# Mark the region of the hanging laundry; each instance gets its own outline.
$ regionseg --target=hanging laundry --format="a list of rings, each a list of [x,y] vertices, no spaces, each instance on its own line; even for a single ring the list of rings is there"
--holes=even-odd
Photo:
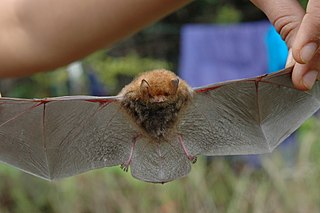
[[[252,77],[266,73],[268,67],[266,46],[265,43],[265,36],[270,26],[269,22],[264,21],[260,22],[244,23],[230,25],[194,24],[187,25],[182,29],[181,36],[181,44],[179,72],[180,76],[188,82],[192,86],[198,86],[206,84],[224,81],[228,80]]]

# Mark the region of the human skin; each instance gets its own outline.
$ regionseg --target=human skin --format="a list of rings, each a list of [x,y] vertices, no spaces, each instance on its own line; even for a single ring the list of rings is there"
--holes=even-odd
[[[320,40],[320,0],[309,0],[306,10],[303,9],[297,0],[250,0],[265,13],[287,44],[290,50],[287,62],[287,66],[294,65],[292,80],[296,88],[303,90],[311,89],[317,77],[320,70],[320,52],[319,48]]]
[[[66,0],[2,0],[0,10],[0,78],[5,77],[29,75],[33,73],[53,69],[79,59],[101,48],[109,47],[114,43],[126,37],[151,24],[172,12],[191,2],[191,0],[95,0],[88,1]],[[320,69],[320,53],[319,49],[320,29],[320,0],[309,0],[306,11],[300,6],[297,0],[250,0],[266,14],[286,42],[291,51],[287,65],[294,65],[292,79],[295,86],[302,90],[310,89],[314,83]]]
[[[112,44],[134,33],[144,27],[158,20],[190,2],[190,0],[94,0],[87,1],[69,0],[2,0],[0,10],[0,77],[17,76],[28,75],[36,72],[50,70],[69,63],[73,61],[81,58],[93,52],[98,49],[108,47]]]

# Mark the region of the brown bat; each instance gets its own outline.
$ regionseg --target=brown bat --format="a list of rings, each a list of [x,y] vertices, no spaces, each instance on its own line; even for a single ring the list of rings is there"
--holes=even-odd
[[[292,67],[273,74],[252,78],[215,84],[193,89],[173,73],[165,70],[156,70],[142,74],[120,92],[118,96],[109,97],[76,96],[36,99],[0,98],[0,160],[34,175],[47,179],[58,179],[78,174],[96,168],[119,165],[126,171],[130,168],[133,176],[143,181],[164,183],[182,177],[188,174],[197,156],[258,154],[270,152],[320,107],[320,84],[317,82],[311,91],[300,91],[294,88],[291,82]]]

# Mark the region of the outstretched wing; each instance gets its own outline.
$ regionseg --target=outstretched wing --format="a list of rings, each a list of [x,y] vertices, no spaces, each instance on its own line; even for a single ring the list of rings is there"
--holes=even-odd
[[[274,74],[262,76],[255,78],[229,82],[207,86],[195,89],[195,93],[194,98],[190,106],[181,117],[183,117],[178,127],[178,131],[183,135],[186,147],[192,155],[225,155],[248,154],[256,154],[270,152],[287,137],[293,132],[309,117],[320,108],[320,82],[316,83],[311,91],[301,91],[294,88],[291,81],[291,76],[292,68],[288,68]]]
[[[131,142],[133,137],[137,134],[136,128],[131,125],[126,116],[121,110],[120,104],[117,97],[107,97],[102,98],[86,96],[71,96],[69,97],[64,97],[34,100],[22,99],[0,98],[0,160],[27,172],[46,179],[55,179],[70,176],[84,172],[91,169],[122,164],[127,160],[132,146]]]

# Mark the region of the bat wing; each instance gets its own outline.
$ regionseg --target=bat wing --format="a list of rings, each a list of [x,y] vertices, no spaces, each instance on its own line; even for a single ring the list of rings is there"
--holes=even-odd
[[[141,180],[149,182],[160,183],[164,183],[182,177],[186,175],[190,172],[191,167],[190,162],[186,156],[183,152],[177,138],[173,137],[172,140],[155,142],[156,141],[148,141],[148,138],[144,137],[137,141],[131,164],[131,172],[134,177]]]
[[[274,74],[257,77],[257,78],[234,81],[212,85],[195,89],[194,99],[182,116],[182,120],[178,126],[178,130],[183,136],[186,147],[192,155],[225,155],[248,154],[257,154],[270,152],[287,137],[293,132],[309,117],[320,108],[320,82],[316,83],[311,91],[300,91],[294,88],[291,82],[291,77],[292,67]]]
[[[201,154],[208,155],[254,154],[270,152],[320,107],[320,83],[316,83],[312,91],[304,92],[294,89],[291,80],[292,67],[275,74],[263,76],[256,78],[211,85],[195,89],[194,97],[190,105],[183,111],[177,126],[177,135],[173,134],[167,141],[156,142],[144,136],[140,137],[143,133],[130,119],[127,114],[122,111],[118,97],[105,97],[75,96],[33,100],[21,99],[0,98],[0,160],[28,172],[46,179],[56,179],[75,175],[92,169],[126,163],[130,159],[131,172],[133,176],[144,181],[157,182],[166,182],[186,175],[190,170],[190,162],[186,154],[193,156]]]
[[[116,97],[106,98],[102,98],[83,96],[65,97],[34,100],[22,99],[0,98],[0,160],[27,172],[46,179],[56,179],[70,176],[84,172],[91,169],[122,164],[128,159],[130,153],[132,138],[137,134],[137,130],[129,123],[125,113],[121,112],[120,104]]]

